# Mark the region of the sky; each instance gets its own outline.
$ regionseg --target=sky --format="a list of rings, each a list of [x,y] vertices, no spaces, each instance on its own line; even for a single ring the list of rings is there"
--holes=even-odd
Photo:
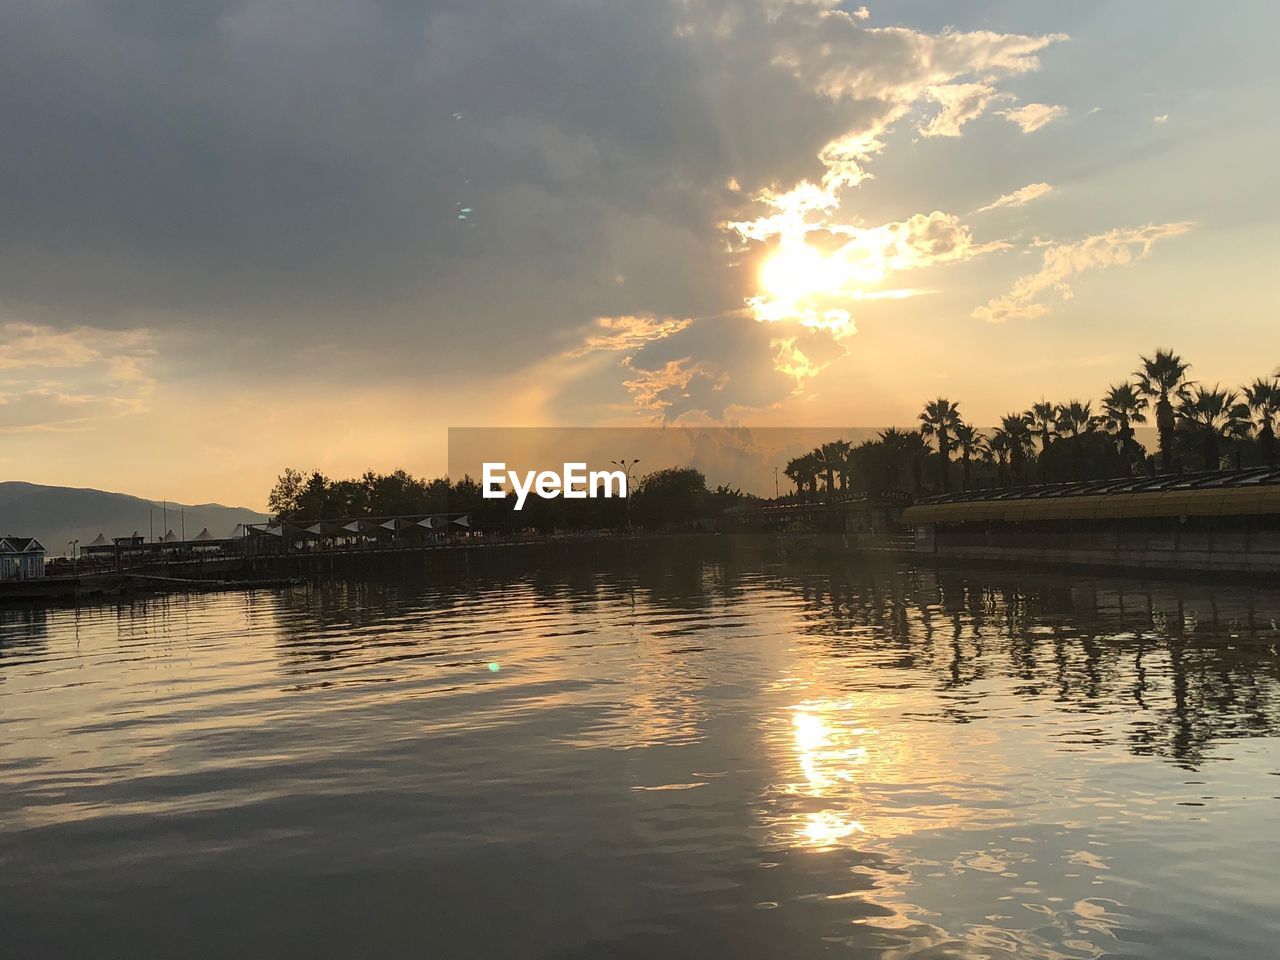
[[[150,498],[259,506],[286,465],[344,476],[370,469],[444,473],[448,427],[709,425],[772,427],[912,424],[925,400],[945,394],[978,426],[1039,399],[1096,398],[1158,346],[1176,348],[1205,382],[1244,383],[1280,365],[1274,266],[1280,250],[1274,43],[1280,11],[1273,3],[952,2],[833,3],[828,0],[126,0],[4,0],[0,15],[0,478],[118,490]]]

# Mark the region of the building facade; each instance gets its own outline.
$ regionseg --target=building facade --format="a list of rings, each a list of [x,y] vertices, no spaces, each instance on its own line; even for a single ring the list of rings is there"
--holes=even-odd
[[[1161,570],[1280,573],[1280,468],[1258,469],[1107,481],[945,495],[925,500],[905,510],[902,519],[915,530],[915,550],[948,559],[1054,563]]]
[[[17,580],[37,578],[45,576],[45,564],[46,548],[35,538],[29,537],[6,536],[0,539],[0,580]]]

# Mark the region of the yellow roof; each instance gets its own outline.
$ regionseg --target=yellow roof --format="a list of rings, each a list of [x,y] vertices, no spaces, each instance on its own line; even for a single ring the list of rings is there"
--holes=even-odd
[[[914,505],[904,511],[903,520],[909,524],[982,522],[987,521],[1092,520],[1155,517],[1270,515],[1280,514],[1280,486],[1266,486],[1085,495],[1054,498],[1019,498],[1000,500],[980,500]]]

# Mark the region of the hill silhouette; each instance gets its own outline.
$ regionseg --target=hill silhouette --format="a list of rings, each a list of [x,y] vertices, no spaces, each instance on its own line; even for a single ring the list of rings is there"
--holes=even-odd
[[[227,537],[238,523],[264,521],[267,515],[255,510],[212,503],[191,505],[169,502],[166,517],[162,503],[125,494],[92,489],[42,485],[18,481],[0,482],[0,535],[9,534],[38,537],[52,555],[62,555],[71,540],[78,539],[83,545],[102,533],[108,538],[127,535],[135,531],[160,538],[171,528],[181,536],[184,519],[187,537],[193,538],[206,526],[215,537]]]

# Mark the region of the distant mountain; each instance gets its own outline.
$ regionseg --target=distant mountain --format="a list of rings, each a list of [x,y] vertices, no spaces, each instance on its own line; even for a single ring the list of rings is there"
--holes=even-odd
[[[84,545],[101,533],[109,539],[139,531],[144,537],[153,534],[158,540],[171,528],[181,537],[184,524],[186,536],[193,539],[206,526],[215,537],[227,537],[238,523],[265,521],[267,515],[250,509],[213,504],[186,505],[169,502],[166,512],[162,504],[128,495],[89,489],[49,486],[12,481],[0,483],[0,535],[36,536],[45,545],[51,556],[63,554],[69,542],[77,538]]]

